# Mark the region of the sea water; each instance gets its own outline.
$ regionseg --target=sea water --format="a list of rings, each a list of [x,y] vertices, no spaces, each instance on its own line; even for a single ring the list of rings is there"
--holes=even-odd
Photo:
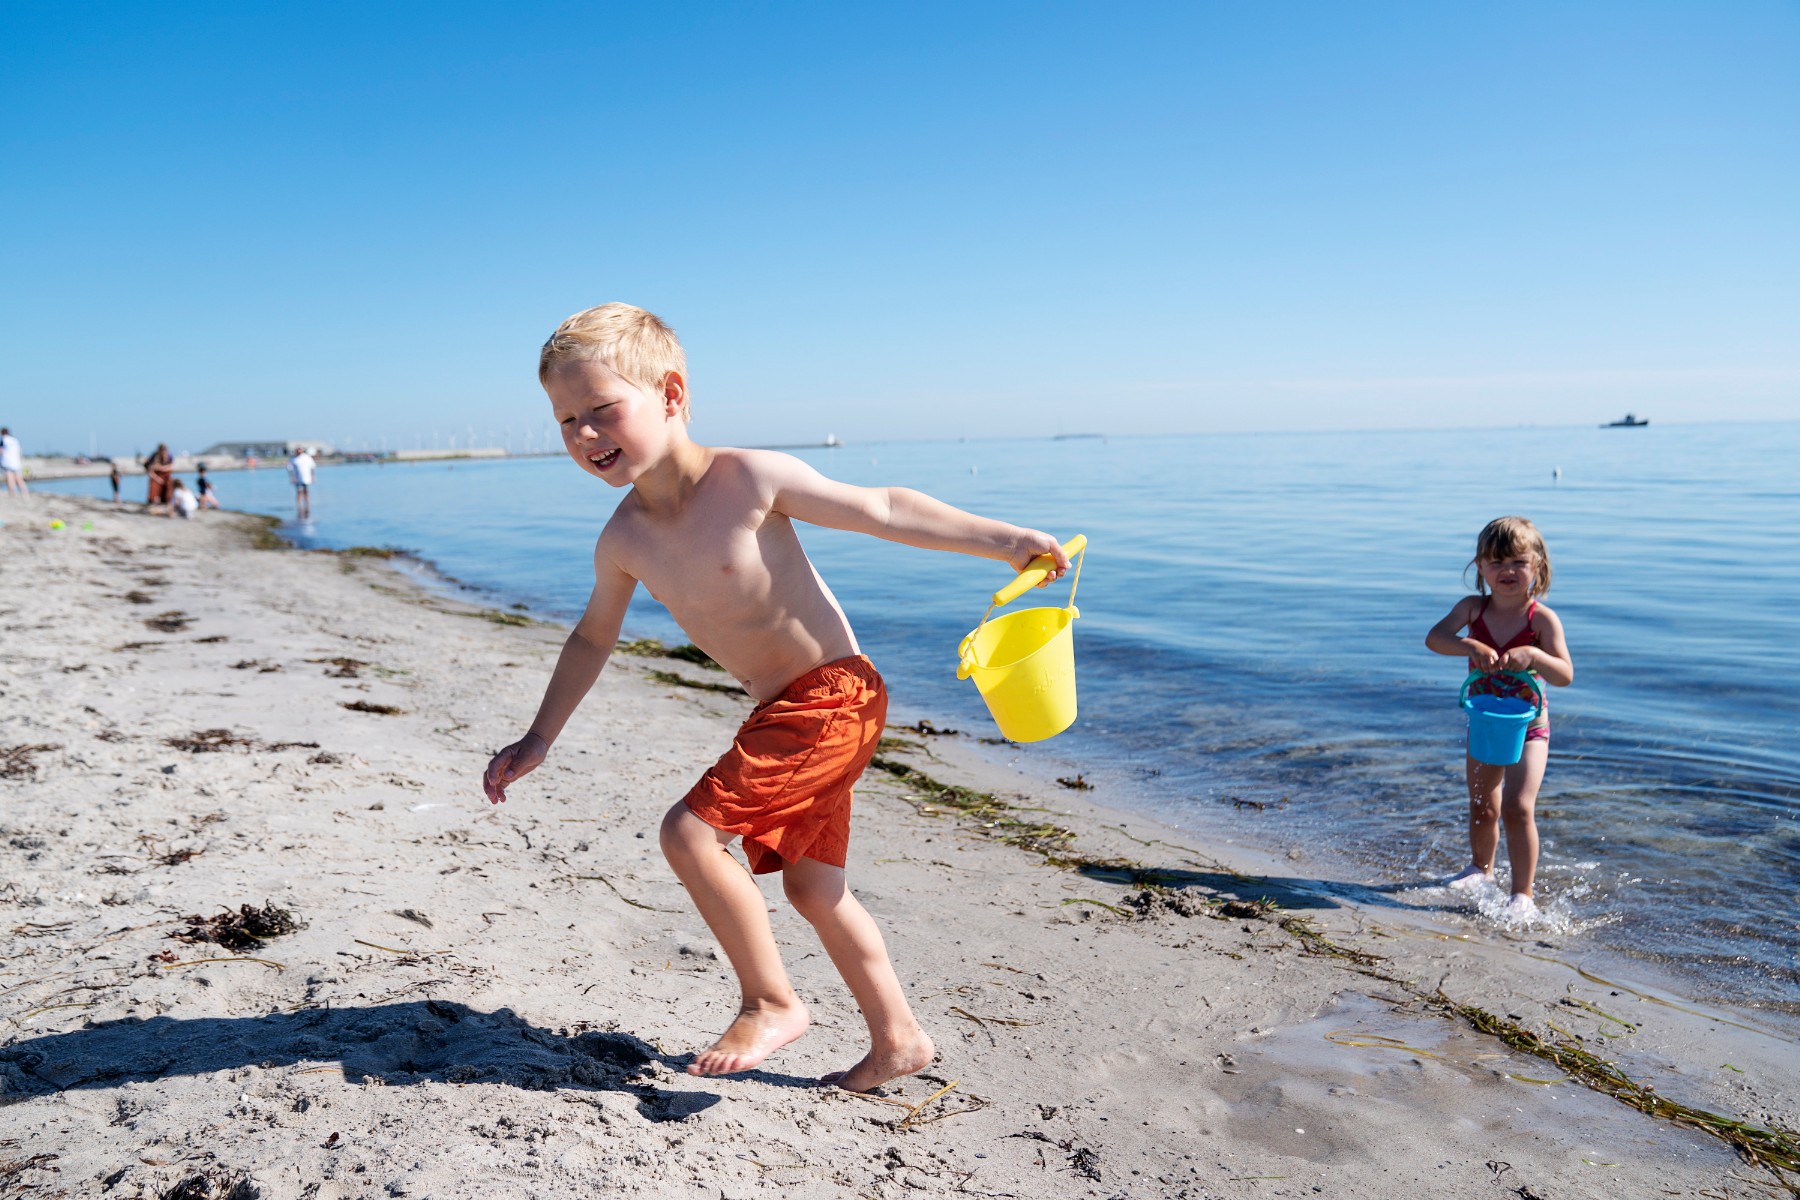
[[[826,474],[853,484],[913,486],[967,509],[1090,540],[1075,623],[1081,718],[1067,735],[1005,754],[1050,779],[1078,772],[1100,802],[1147,812],[1208,838],[1285,853],[1296,879],[1333,879],[1361,904],[1462,904],[1428,885],[1467,862],[1460,661],[1425,651],[1424,632],[1469,590],[1474,534],[1495,515],[1526,514],[1544,531],[1555,568],[1549,602],[1563,619],[1578,676],[1572,688],[1548,689],[1554,737],[1537,816],[1543,841],[1538,892],[1560,937],[1687,974],[1696,992],[1790,1016],[1800,1014],[1800,461],[1800,424],[888,443],[795,452]],[[587,598],[594,538],[620,494],[560,458],[321,467],[309,523],[284,527],[301,545],[405,547],[489,600],[571,619]],[[956,645],[1011,573],[1004,565],[802,526],[803,542],[893,688],[896,717],[994,734],[972,685],[955,679]],[[226,506],[292,517],[292,493],[279,469],[214,477]],[[684,640],[666,613],[639,590],[626,634]],[[1016,603],[1065,602],[1065,584]],[[104,495],[104,480],[60,487]]]

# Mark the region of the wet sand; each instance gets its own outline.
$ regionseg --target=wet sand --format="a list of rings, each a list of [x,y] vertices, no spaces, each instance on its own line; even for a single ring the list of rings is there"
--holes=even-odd
[[[982,757],[962,739],[898,730],[859,791],[850,862],[852,884],[878,921],[940,1060],[873,1099],[816,1085],[860,1055],[861,1020],[811,935],[765,878],[775,927],[815,1028],[754,1072],[723,1079],[693,1079],[681,1067],[727,1023],[737,1000],[727,967],[656,849],[659,816],[727,744],[748,700],[704,687],[726,677],[674,659],[620,653],[542,768],[493,809],[478,788],[486,757],[530,720],[563,631],[424,594],[378,558],[253,548],[262,521],[225,513],[174,522],[75,498],[41,496],[0,509],[0,907],[0,1018],[0,1193],[159,1196],[198,1177],[212,1194],[274,1197],[647,1195],[1248,1197],[1765,1195],[1773,1178],[1709,1133],[1643,1114],[1478,1026],[1471,1005],[1546,1043],[1584,1049],[1670,1100],[1761,1126],[1800,1124],[1795,1046],[1783,1029],[1582,970],[1578,952],[1553,937],[1460,936],[1423,902],[1349,905],[1290,863],[1208,848]],[[246,906],[291,912],[298,929],[221,945]]]

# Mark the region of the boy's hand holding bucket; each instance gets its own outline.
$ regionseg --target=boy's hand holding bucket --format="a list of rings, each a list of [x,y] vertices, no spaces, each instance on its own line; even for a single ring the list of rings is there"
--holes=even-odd
[[[1071,623],[1080,615],[1073,602],[1087,539],[1079,534],[1058,549],[1062,558],[1047,552],[1031,559],[1012,582],[993,594],[991,603],[979,626],[962,640],[959,649],[959,678],[973,678],[1003,735],[1018,743],[1045,740],[1070,727],[1077,715]],[[1041,607],[1022,610],[990,621],[993,610],[1062,575],[1071,556],[1076,564],[1068,605],[1060,608]]]

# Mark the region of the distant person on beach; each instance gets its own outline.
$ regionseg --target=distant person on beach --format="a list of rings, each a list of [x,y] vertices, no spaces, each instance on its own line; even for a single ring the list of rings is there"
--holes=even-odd
[[[1466,658],[1471,671],[1483,676],[1470,685],[1470,695],[1510,695],[1535,704],[1541,692],[1519,676],[1526,674],[1558,686],[1569,686],[1575,673],[1559,617],[1537,599],[1549,590],[1552,572],[1546,545],[1537,528],[1527,518],[1512,516],[1492,520],[1480,532],[1472,565],[1478,569],[1477,593],[1463,597],[1427,634],[1426,647],[1442,655]],[[1495,766],[1465,755],[1471,863],[1447,882],[1452,889],[1471,890],[1493,882],[1501,825],[1505,830],[1511,877],[1507,913],[1525,918],[1537,913],[1533,892],[1539,845],[1533,808],[1547,765],[1550,730],[1547,702],[1527,729],[1523,756],[1512,766]]]
[[[171,486],[170,500],[168,514],[172,517],[178,516],[183,519],[192,518],[200,506],[195,496],[180,479],[173,479]]]
[[[886,688],[796,537],[795,522],[861,532],[909,545],[997,559],[1021,570],[1042,554],[1054,562],[1046,582],[1067,570],[1068,559],[1052,535],[965,513],[915,491],[839,484],[785,453],[702,446],[688,437],[689,393],[684,352],[673,331],[654,315],[629,305],[608,304],[570,316],[543,345],[539,371],[569,454],[582,469],[616,488],[630,488],[600,534],[594,556],[595,588],[559,659],[529,733],[493,756],[482,781],[490,802],[505,801],[507,787],[539,765],[615,648],[630,597],[640,582],[665,605],[690,638],[736,677],[756,703],[729,750],[663,818],[661,848],[738,975],[742,998],[735,1020],[687,1069],[696,1076],[747,1071],[807,1030],[810,1018],[783,968],[762,891],[726,849],[739,836],[753,873],[782,872],[785,895],[813,927],[863,1013],[871,1046],[863,1059],[823,1080],[859,1093],[926,1067],[935,1046],[913,1017],[875,921],[845,887],[852,787],[877,748],[887,704]]]
[[[122,503],[121,496],[122,474],[116,460],[110,460],[110,468],[109,479],[112,492],[113,502],[116,508]]]
[[[0,427],[0,473],[3,473],[8,494],[23,498],[29,494],[23,475],[22,449],[19,440],[5,427]]]
[[[196,489],[198,502],[201,508],[219,509],[220,505],[206,472],[207,468],[205,462],[197,464],[196,479]]]
[[[168,504],[173,478],[173,457],[166,444],[160,444],[144,464],[148,482],[146,505],[152,508]]]
[[[287,466],[290,481],[295,489],[297,519],[310,520],[310,491],[315,475],[315,460],[306,447],[298,447],[293,451]]]

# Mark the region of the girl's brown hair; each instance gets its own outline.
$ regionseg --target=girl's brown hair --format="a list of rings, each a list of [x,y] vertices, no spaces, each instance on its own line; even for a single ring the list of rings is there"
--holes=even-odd
[[[1533,573],[1532,597],[1542,596],[1548,591],[1551,583],[1552,569],[1546,545],[1540,532],[1529,519],[1519,516],[1506,516],[1490,521],[1478,535],[1475,554],[1467,566],[1476,566],[1483,561],[1499,561],[1519,557],[1530,557],[1536,560],[1537,568]],[[1478,594],[1486,594],[1487,584],[1477,571],[1476,587]]]

